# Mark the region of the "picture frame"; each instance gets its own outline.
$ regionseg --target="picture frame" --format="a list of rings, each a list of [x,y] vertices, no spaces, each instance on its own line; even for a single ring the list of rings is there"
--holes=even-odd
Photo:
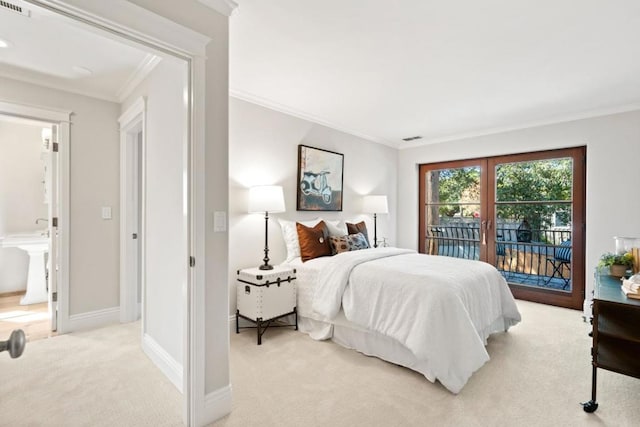
[[[298,150],[297,197],[297,211],[342,211],[343,189],[344,155],[340,153],[299,144]]]

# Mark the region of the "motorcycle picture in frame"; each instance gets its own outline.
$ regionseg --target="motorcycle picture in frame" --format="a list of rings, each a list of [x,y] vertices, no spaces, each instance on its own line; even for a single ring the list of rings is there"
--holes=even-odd
[[[303,145],[298,145],[298,162],[297,211],[342,211],[343,171],[344,155],[339,153]]]

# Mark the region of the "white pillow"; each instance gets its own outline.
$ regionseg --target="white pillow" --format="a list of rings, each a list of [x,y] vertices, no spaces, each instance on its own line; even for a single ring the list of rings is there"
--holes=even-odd
[[[324,220],[325,223],[329,232],[329,235],[335,237],[341,237],[346,235],[347,233],[346,225],[339,220],[332,221]]]
[[[289,262],[296,258],[301,256],[296,225],[296,221],[283,220],[278,218],[287,250],[287,259],[283,262]],[[312,227],[318,224],[322,219],[317,218],[309,221],[297,221],[298,222],[308,227]]]

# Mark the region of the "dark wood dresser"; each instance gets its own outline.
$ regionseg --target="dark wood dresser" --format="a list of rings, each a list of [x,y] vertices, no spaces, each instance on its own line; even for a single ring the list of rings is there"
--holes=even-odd
[[[597,369],[599,368],[638,378],[640,378],[640,300],[629,298],[621,291],[621,279],[604,274],[596,273],[593,303],[592,335],[593,339],[592,350],[592,395],[590,401],[583,403],[584,411],[593,412],[599,407],[596,399]]]

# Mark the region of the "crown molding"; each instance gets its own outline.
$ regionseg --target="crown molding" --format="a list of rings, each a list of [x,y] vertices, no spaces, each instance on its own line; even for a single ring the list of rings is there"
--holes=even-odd
[[[230,17],[235,9],[238,7],[238,3],[232,0],[198,0],[199,2],[208,7],[228,17]]]
[[[94,31],[99,30],[101,34],[118,39],[123,38],[187,60],[189,56],[206,56],[206,45],[212,40],[207,36],[189,27],[181,25],[152,11],[125,0],[98,1],[60,0],[21,0],[27,3],[73,18],[77,22],[84,24],[89,24],[88,30]]]
[[[291,107],[280,104],[258,96],[236,89],[230,88],[229,92],[232,97],[258,105],[302,119],[311,122],[337,130],[373,142],[394,148],[398,148],[398,144],[384,139],[378,138],[353,130],[301,111]]]
[[[4,70],[0,70],[0,77],[1,77],[52,89],[74,94],[111,102],[119,102],[115,96],[102,92],[95,91],[87,89],[80,89],[71,82],[59,82],[52,79],[38,77],[25,72],[21,72],[3,69]]]
[[[136,88],[153,70],[161,61],[160,57],[154,54],[148,53],[135,70],[131,74],[127,80],[116,93],[116,97],[119,102],[123,102]]]
[[[569,122],[611,115],[640,110],[640,103],[634,103],[621,106],[590,110],[578,113],[558,116],[551,118],[536,121],[526,122],[509,126],[497,127],[449,135],[437,138],[423,139],[418,141],[399,144],[397,148],[401,149],[406,149],[446,142],[450,142],[490,135],[505,133],[513,131],[529,129]]]

